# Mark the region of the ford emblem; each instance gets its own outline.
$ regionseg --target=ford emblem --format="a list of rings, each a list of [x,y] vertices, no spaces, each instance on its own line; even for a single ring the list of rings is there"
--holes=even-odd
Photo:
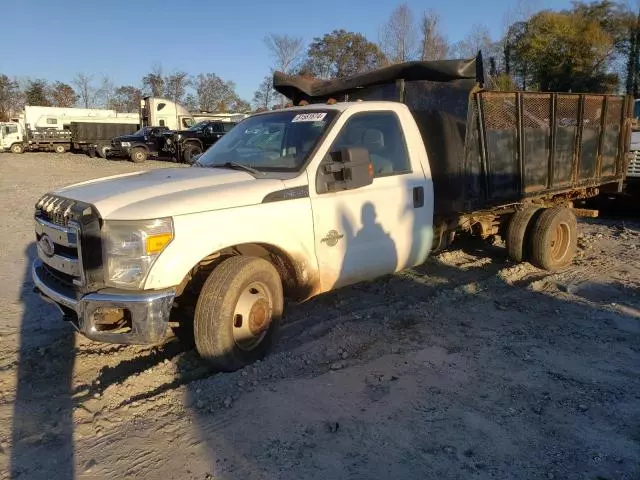
[[[38,244],[39,244],[40,248],[44,254],[48,257],[52,257],[55,252],[55,246],[53,242],[47,234],[43,234],[39,240]]]

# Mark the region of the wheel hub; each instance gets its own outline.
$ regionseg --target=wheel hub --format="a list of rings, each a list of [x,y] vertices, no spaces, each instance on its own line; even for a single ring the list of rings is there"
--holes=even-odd
[[[258,335],[265,331],[270,323],[269,304],[267,300],[261,298],[254,303],[249,314],[249,329],[253,335]]]
[[[245,288],[238,299],[233,317],[233,335],[236,345],[241,349],[247,351],[251,350],[257,347],[265,336],[271,323],[271,316],[272,306],[270,297],[266,288],[257,281]]]

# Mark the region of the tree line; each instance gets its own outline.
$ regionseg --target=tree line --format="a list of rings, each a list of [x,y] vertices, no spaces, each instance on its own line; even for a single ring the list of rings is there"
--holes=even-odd
[[[265,40],[274,60],[272,68],[285,73],[323,79],[341,78],[393,64],[415,60],[434,61],[449,58],[472,58],[481,50],[485,64],[486,88],[494,90],[560,91],[569,92],[626,93],[638,98],[640,94],[640,11],[632,11],[627,4],[610,0],[590,2],[573,2],[571,9],[532,11],[525,0],[521,0],[505,14],[502,35],[494,39],[484,25],[474,25],[464,38],[454,44],[448,41],[438,13],[428,9],[417,16],[407,3],[398,4],[385,23],[380,26],[377,41],[373,41],[358,33],[337,29],[311,41],[305,49],[303,38],[271,34]],[[272,71],[263,80],[254,96],[254,108],[270,109],[281,100],[271,88]]]
[[[91,75],[80,73],[75,76],[70,84],[58,81],[50,82],[41,78],[18,81],[0,73],[0,121],[8,119],[12,113],[19,112],[26,105],[65,107],[100,108],[114,109],[119,112],[138,112],[140,101],[145,95],[162,96],[184,105],[191,111],[214,112],[224,111],[247,112],[251,110],[250,104],[242,100],[235,91],[235,84],[231,81],[226,81],[213,73],[203,73],[193,76],[181,71],[164,74],[161,65],[155,65],[141,80],[141,87],[129,85],[116,86],[110,77],[104,77],[97,79]]]
[[[71,83],[33,79],[21,83],[0,73],[0,120],[25,105],[104,107],[124,112],[137,111],[142,95],[163,96],[183,104],[192,111],[261,111],[282,106],[287,101],[273,90],[272,77],[274,70],[310,78],[329,79],[341,78],[397,63],[415,60],[433,61],[449,58],[471,58],[482,50],[487,80],[486,88],[497,90],[557,91],[611,93],[625,92],[640,97],[640,11],[633,11],[625,3],[603,0],[588,3],[575,1],[570,9],[531,11],[526,0],[519,0],[515,7],[505,13],[502,32],[499,38],[493,38],[485,25],[474,25],[464,38],[454,43],[449,42],[439,15],[431,9],[415,14],[406,2],[396,6],[379,29],[377,39],[370,39],[360,33],[339,29],[309,40],[299,37],[271,33],[263,39],[271,57],[271,67],[260,83],[250,103],[237,96],[234,82],[222,79],[214,73],[189,74],[181,71],[165,74],[160,65],[155,65],[141,80],[140,86],[116,86],[109,77],[98,79],[86,74],[77,74]]]

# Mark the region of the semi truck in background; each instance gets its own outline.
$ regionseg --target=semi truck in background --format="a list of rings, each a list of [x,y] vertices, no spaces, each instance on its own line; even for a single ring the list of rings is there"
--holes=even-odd
[[[140,109],[141,127],[165,127],[173,131],[186,130],[201,121],[210,120],[226,121],[236,123],[248,116],[246,113],[212,113],[206,112],[192,113],[184,106],[171,100],[161,97],[145,97],[141,100]]]

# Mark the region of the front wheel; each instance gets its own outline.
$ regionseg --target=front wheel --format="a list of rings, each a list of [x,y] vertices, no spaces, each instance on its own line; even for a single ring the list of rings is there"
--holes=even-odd
[[[142,148],[135,148],[131,151],[130,156],[130,158],[132,162],[136,163],[140,163],[144,162],[147,158],[147,152]]]
[[[66,149],[64,145],[59,144],[54,146],[54,152],[58,154],[62,154],[66,152]]]
[[[234,256],[224,261],[210,274],[203,287],[197,302],[194,320],[194,335],[197,350],[201,357],[221,371],[235,371],[264,357],[275,341],[279,328],[284,304],[282,284],[279,274],[271,263],[260,258],[240,256]]]
[[[189,144],[184,147],[182,157],[184,162],[189,164],[193,163],[193,158],[194,156],[202,153],[202,149],[199,145]]]
[[[10,149],[12,153],[16,154],[20,154],[24,152],[24,147],[20,144],[13,144]]]
[[[565,207],[555,207],[543,211],[535,222],[531,234],[531,263],[536,266],[545,270],[554,271],[567,266],[573,261],[577,248],[577,219],[571,210]]]

